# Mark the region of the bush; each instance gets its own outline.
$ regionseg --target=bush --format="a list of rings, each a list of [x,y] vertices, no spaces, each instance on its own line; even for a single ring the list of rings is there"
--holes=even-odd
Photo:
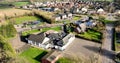
[[[12,23],[10,23],[6,25],[2,25],[0,28],[0,33],[3,37],[7,38],[14,37],[15,36],[17,32]]]
[[[38,16],[42,18],[47,22],[51,24],[51,23],[55,23],[55,21],[52,16],[53,16],[53,13],[47,12],[41,10],[39,11],[34,9],[33,12]]]

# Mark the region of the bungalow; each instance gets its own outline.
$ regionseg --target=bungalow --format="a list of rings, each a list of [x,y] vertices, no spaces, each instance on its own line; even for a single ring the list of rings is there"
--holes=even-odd
[[[40,47],[45,48],[49,48],[46,46],[50,44],[45,44],[49,42],[49,38],[45,37],[45,34],[43,33],[41,33],[36,35],[34,34],[30,35],[27,40],[28,40],[28,44],[32,44],[31,45]]]
[[[75,38],[75,35],[70,33],[71,34],[69,34],[63,38],[63,39],[58,42],[58,44],[64,43],[63,44],[62,46],[56,45],[56,47],[54,48],[61,50],[65,50],[66,48],[66,46],[67,48],[69,44],[70,45]]]
[[[67,34],[63,32],[61,33],[54,33],[46,34],[45,36],[45,33],[41,33],[36,35],[34,34],[30,35],[27,40],[28,40],[28,44],[32,44],[31,45],[40,47],[46,49],[50,48],[54,48],[59,50],[63,50],[66,49],[67,46],[71,43],[72,43],[72,42],[75,38],[75,36],[74,35],[70,33],[71,34]]]

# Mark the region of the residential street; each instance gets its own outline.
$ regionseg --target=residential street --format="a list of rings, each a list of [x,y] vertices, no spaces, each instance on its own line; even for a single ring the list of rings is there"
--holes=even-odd
[[[104,34],[104,40],[102,46],[102,54],[101,52],[102,56],[102,63],[114,63],[113,59],[114,57],[112,49],[113,43],[113,33],[114,29],[113,31],[114,26],[111,24],[106,24],[106,30]]]

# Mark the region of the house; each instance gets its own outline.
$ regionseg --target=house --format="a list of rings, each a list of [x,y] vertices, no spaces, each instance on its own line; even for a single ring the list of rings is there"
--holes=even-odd
[[[61,52],[53,50],[53,51],[50,52],[43,57],[41,61],[43,63],[55,63],[61,56]]]
[[[70,12],[75,13],[79,13],[80,12],[79,8],[74,8],[70,10],[72,11]]]
[[[51,41],[50,42],[52,46],[52,47],[49,48],[54,48],[59,50],[63,50],[66,49],[67,46],[71,43],[72,43],[72,42],[75,38],[74,34],[70,33],[71,34],[67,34],[63,32],[61,33],[52,33],[47,36]]]
[[[26,9],[28,9],[28,6],[21,6],[21,8]]]
[[[97,13],[100,14],[104,14],[106,12],[101,8],[97,10]]]
[[[84,7],[84,8],[81,9],[82,12],[85,13],[89,10],[88,9]]]
[[[52,10],[53,12],[52,8],[42,8],[42,10],[51,12]]]
[[[57,21],[61,20],[61,16],[60,15],[57,15],[53,16],[55,20],[56,21]]]
[[[72,13],[66,13],[66,14],[68,18],[72,18]]]
[[[66,19],[67,17],[67,15],[65,14],[60,14],[61,18],[62,19]]]
[[[79,23],[79,27],[80,27],[82,32],[85,32],[86,30],[86,24],[85,23],[81,23],[80,25]]]
[[[63,44],[61,45],[55,45],[56,47],[55,48],[59,50],[64,50],[72,43],[75,38],[75,35],[71,33],[67,35],[63,38],[63,39],[58,42],[58,44]]]
[[[44,33],[41,33],[36,35],[34,34],[30,35],[27,40],[28,40],[28,44],[35,46],[36,46],[44,48],[48,48],[48,45],[50,44],[45,44],[49,42],[49,38],[46,37]]]

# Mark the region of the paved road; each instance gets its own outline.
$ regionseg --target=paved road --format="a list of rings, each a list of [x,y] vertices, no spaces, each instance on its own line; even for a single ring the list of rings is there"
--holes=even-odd
[[[112,48],[113,38],[113,30],[114,26],[111,24],[106,24],[106,30],[104,34],[104,40],[102,46],[102,63],[114,63],[113,58],[114,55],[113,54]]]

